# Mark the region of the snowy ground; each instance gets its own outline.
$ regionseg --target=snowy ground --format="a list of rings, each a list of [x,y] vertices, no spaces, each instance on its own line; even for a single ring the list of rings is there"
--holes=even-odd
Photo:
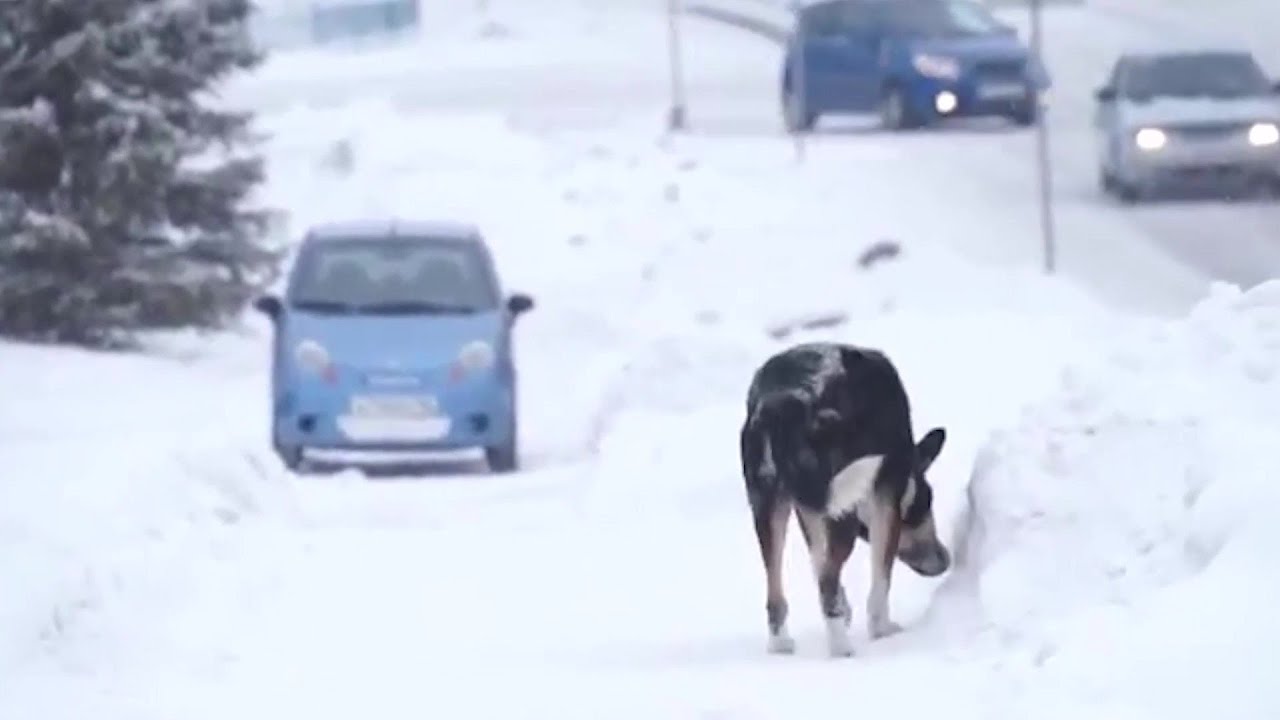
[[[1197,717],[1273,718],[1280,709],[1265,685],[1280,630],[1268,617],[1278,589],[1266,555],[1274,531],[1259,513],[1276,500],[1273,440],[1280,426],[1280,288],[1264,285],[1244,297],[1224,289],[1182,321],[1121,316],[1079,290],[1015,267],[974,265],[961,251],[1030,241],[1018,216],[960,193],[941,144],[929,172],[920,172],[918,145],[832,140],[799,166],[788,141],[750,129],[771,112],[738,100],[774,62],[758,41],[700,24],[692,85],[721,100],[694,105],[709,123],[742,128],[737,134],[662,138],[663,74],[641,51],[662,34],[660,18],[575,12],[511,20],[507,40],[441,38],[440,68],[402,49],[323,67],[324,58],[285,60],[236,92],[274,102],[271,201],[293,211],[293,230],[321,218],[383,212],[462,214],[485,225],[509,286],[534,293],[540,304],[519,329],[528,472],[501,479],[451,469],[431,479],[370,481],[355,475],[300,479],[285,475],[265,447],[265,328],[255,318],[237,335],[167,342],[164,355],[148,361],[3,345],[0,418],[0,586],[20,589],[0,596],[0,718],[161,720],[239,717],[780,718],[808,710],[902,713],[942,711],[959,718]],[[808,335],[883,345],[898,362],[915,400],[917,430],[945,424],[951,436],[933,472],[944,534],[958,545],[958,568],[939,582],[899,573],[892,605],[909,632],[871,646],[855,622],[859,656],[843,662],[823,658],[816,594],[798,541],[786,568],[800,657],[764,655],[763,580],[737,474],[736,435],[747,376],[778,343],[765,330],[794,319],[843,312],[845,325]],[[865,271],[855,261],[868,244],[888,236],[903,242],[903,256]],[[345,176],[324,161],[338,140],[349,142],[355,163]],[[866,559],[859,551],[846,578],[853,598],[866,592]],[[568,77],[526,90],[537,74],[577,73],[603,106]],[[450,102],[403,84],[416,68],[418,87],[444,88]],[[340,103],[330,91],[355,82],[359,101]],[[337,77],[364,64],[380,78]],[[521,77],[503,67],[544,59]],[[492,77],[517,78],[504,87],[476,84]],[[298,79],[298,65],[332,81]]]

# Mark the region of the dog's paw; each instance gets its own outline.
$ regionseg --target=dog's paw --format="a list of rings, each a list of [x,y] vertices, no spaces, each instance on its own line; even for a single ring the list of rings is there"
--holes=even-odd
[[[839,597],[839,616],[846,628],[851,627],[852,617],[852,608],[845,595],[843,587],[841,587]]]
[[[828,618],[826,630],[829,656],[834,657],[848,657],[854,654],[853,644],[845,625],[844,619],[840,617]]]
[[[842,633],[837,635],[832,635],[828,637],[828,653],[833,658],[844,658],[854,656],[854,649],[852,641],[850,637],[847,633]]]
[[[786,634],[779,634],[769,636],[767,647],[768,654],[789,655],[795,652],[796,645],[794,639]]]
[[[884,620],[877,622],[873,622],[869,628],[869,633],[872,639],[879,639],[891,636],[899,633],[903,630],[902,626],[895,622],[890,620]]]

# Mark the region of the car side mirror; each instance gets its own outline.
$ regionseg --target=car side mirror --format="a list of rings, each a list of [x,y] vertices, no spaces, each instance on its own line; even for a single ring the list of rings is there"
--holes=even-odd
[[[274,321],[278,320],[283,311],[283,304],[280,298],[272,295],[264,295],[255,299],[253,303],[253,307],[267,317]]]
[[[527,294],[519,293],[514,293],[508,299],[506,305],[508,312],[513,316],[517,316],[533,309],[535,304],[533,298]]]
[[[1116,90],[1111,87],[1102,87],[1095,91],[1095,98],[1100,102],[1110,102],[1116,99],[1117,95]]]

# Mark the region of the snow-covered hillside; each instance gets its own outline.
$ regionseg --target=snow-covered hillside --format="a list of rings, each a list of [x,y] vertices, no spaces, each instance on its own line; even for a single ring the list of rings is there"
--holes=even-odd
[[[915,143],[818,141],[801,165],[788,139],[760,130],[758,110],[734,98],[773,65],[756,40],[698,24],[690,85],[707,89],[693,109],[733,133],[662,136],[663,71],[634,53],[662,33],[661,17],[635,10],[623,32],[580,6],[557,23],[595,28],[583,42],[543,17],[512,23],[508,40],[469,35],[447,38],[449,62],[417,68],[408,48],[348,60],[380,72],[337,80],[337,63],[307,82],[323,58],[284,58],[235,92],[268,104],[272,180],[266,199],[290,210],[292,232],[316,220],[379,213],[468,216],[486,228],[508,286],[533,293],[539,304],[518,329],[527,472],[496,478],[451,465],[435,478],[289,477],[266,448],[266,326],[254,317],[235,335],[169,340],[148,360],[0,344],[0,588],[0,718],[151,720],[247,718],[784,718],[811,710],[985,718],[1273,718],[1280,710],[1265,684],[1280,630],[1267,613],[1279,588],[1267,561],[1278,464],[1269,446],[1280,427],[1280,287],[1217,291],[1186,318],[1168,322],[1120,314],[1072,285],[1017,267],[976,264],[964,251],[1033,241],[1024,222],[955,188],[949,157]],[[737,471],[736,436],[749,372],[780,344],[819,336],[882,346],[898,362],[915,402],[917,429],[944,424],[950,439],[933,471],[943,532],[959,552],[956,571],[937,581],[898,571],[892,603],[908,633],[870,645],[855,622],[857,658],[826,659],[810,566],[794,532],[786,571],[800,656],[765,656],[763,579]],[[590,75],[604,105],[563,77],[538,93],[524,85],[559,72]],[[884,238],[901,243],[902,255],[864,269],[858,256]],[[868,585],[865,552],[857,551],[846,579],[857,609]],[[781,336],[779,329],[813,318],[838,317],[836,326]],[[406,79],[466,95],[454,106],[418,92]]]

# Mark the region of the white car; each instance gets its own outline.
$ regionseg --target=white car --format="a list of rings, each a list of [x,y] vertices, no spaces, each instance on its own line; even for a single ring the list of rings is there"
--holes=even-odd
[[[1097,104],[1095,124],[1099,137],[1100,182],[1104,191],[1131,203],[1164,188],[1190,186],[1252,189],[1262,184],[1275,188],[1280,185],[1280,84],[1270,79],[1250,53],[1242,51],[1204,50],[1124,54],[1117,60],[1107,83],[1096,92]]]

